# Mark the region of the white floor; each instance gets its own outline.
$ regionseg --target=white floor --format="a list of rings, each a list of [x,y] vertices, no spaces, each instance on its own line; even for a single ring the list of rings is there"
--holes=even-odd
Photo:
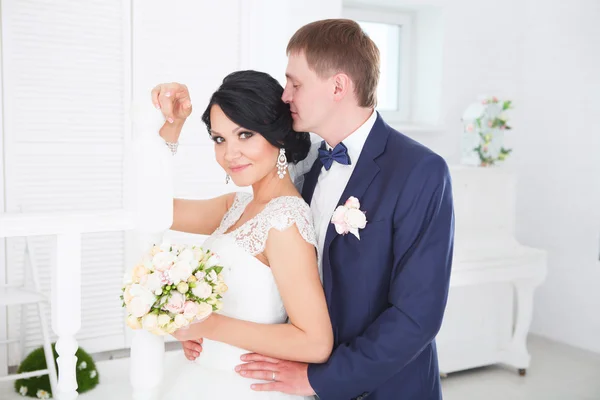
[[[444,400],[600,400],[600,355],[587,352],[537,337],[532,337],[529,342],[529,348],[532,355],[532,364],[525,377],[520,377],[516,371],[499,367],[488,367],[451,374],[443,380]],[[128,382],[128,359],[97,362],[100,375],[101,384],[89,393],[83,394],[78,398],[84,400],[117,399],[130,399],[130,393]],[[0,386],[0,399],[5,400],[22,399],[22,397],[13,392],[10,384],[3,382]],[[167,362],[174,357],[184,357],[180,352],[169,352]]]

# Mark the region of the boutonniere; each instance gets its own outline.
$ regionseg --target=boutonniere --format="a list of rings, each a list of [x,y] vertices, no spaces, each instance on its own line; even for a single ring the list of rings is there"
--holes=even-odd
[[[364,229],[367,222],[366,217],[364,212],[360,210],[360,203],[358,199],[352,196],[343,204],[337,207],[333,214],[331,221],[333,223],[338,234],[344,235],[350,232],[360,240],[359,229]]]

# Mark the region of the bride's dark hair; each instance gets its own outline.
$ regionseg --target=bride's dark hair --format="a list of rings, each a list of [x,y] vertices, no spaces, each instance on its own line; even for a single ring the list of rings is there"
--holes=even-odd
[[[272,77],[266,73],[250,70],[234,72],[225,77],[220,87],[212,96],[208,105],[202,116],[202,120],[206,125],[210,133],[211,128],[210,111],[213,105],[218,105],[230,120],[242,127],[260,134],[270,143],[277,148],[284,148],[288,162],[296,163],[307,157],[311,144],[308,132],[295,132],[292,126],[293,122],[289,105],[282,101],[283,87]]]

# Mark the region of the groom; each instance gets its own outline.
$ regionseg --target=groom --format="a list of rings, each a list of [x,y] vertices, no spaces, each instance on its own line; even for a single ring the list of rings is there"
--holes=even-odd
[[[290,104],[295,130],[312,132],[324,139],[315,162],[303,179],[302,195],[312,209],[321,257],[324,288],[334,331],[334,350],[325,364],[307,364],[274,359],[256,354],[247,355],[237,370],[243,377],[276,381],[253,385],[254,390],[283,392],[300,395],[315,395],[324,400],[370,399],[377,400],[402,399],[427,400],[442,399],[436,349],[434,338],[440,328],[447,298],[451,268],[454,222],[451,184],[447,165],[441,157],[387,125],[374,109],[379,72],[379,50],[356,22],[337,19],[313,22],[298,30],[288,44],[287,82],[282,100]],[[332,217],[336,208],[347,203],[366,213],[367,223]]]

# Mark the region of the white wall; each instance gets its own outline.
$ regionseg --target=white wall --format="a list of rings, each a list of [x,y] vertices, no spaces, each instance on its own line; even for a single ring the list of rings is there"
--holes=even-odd
[[[549,271],[546,283],[538,290],[533,325],[534,332],[584,348],[600,352],[600,261],[600,131],[598,123],[600,106],[600,2],[593,0],[578,0],[567,3],[558,0],[544,2],[544,8],[529,0],[523,10],[528,21],[536,21],[525,26],[521,46],[522,67],[517,82],[518,86],[517,99],[520,103],[514,144],[517,149],[514,160],[520,172],[517,205],[517,233],[522,242],[546,248],[549,253]]]
[[[440,153],[452,164],[459,161],[462,127],[460,117],[466,106],[483,93],[514,100],[512,130],[506,134],[507,146],[515,148],[506,165],[517,170],[519,181],[517,195],[517,238],[524,244],[546,249],[549,255],[548,278],[536,295],[532,332],[579,347],[600,352],[600,288],[600,261],[600,134],[597,121],[600,109],[600,3],[594,0],[559,1],[509,0],[500,3],[489,0],[418,0],[408,1],[374,0],[372,4],[417,9],[427,6],[439,7],[443,13],[444,47],[440,132],[407,132],[412,136]]]
[[[214,159],[214,152],[201,117],[211,95],[227,74],[240,69],[255,69],[269,73],[285,85],[285,69],[287,61],[285,50],[289,37],[302,25],[313,20],[331,17],[338,17],[341,13],[341,0],[291,2],[274,0],[222,0],[216,8],[214,2],[193,0],[182,0],[170,3],[159,0],[133,0],[133,98],[135,103],[152,109],[149,99],[150,90],[158,83],[175,81],[185,83],[190,89],[194,110],[182,133],[180,150],[176,159],[177,176],[176,191],[178,196],[209,197],[233,190],[232,185],[224,186],[225,174]],[[141,113],[134,115],[134,124],[143,126],[145,115]]]

